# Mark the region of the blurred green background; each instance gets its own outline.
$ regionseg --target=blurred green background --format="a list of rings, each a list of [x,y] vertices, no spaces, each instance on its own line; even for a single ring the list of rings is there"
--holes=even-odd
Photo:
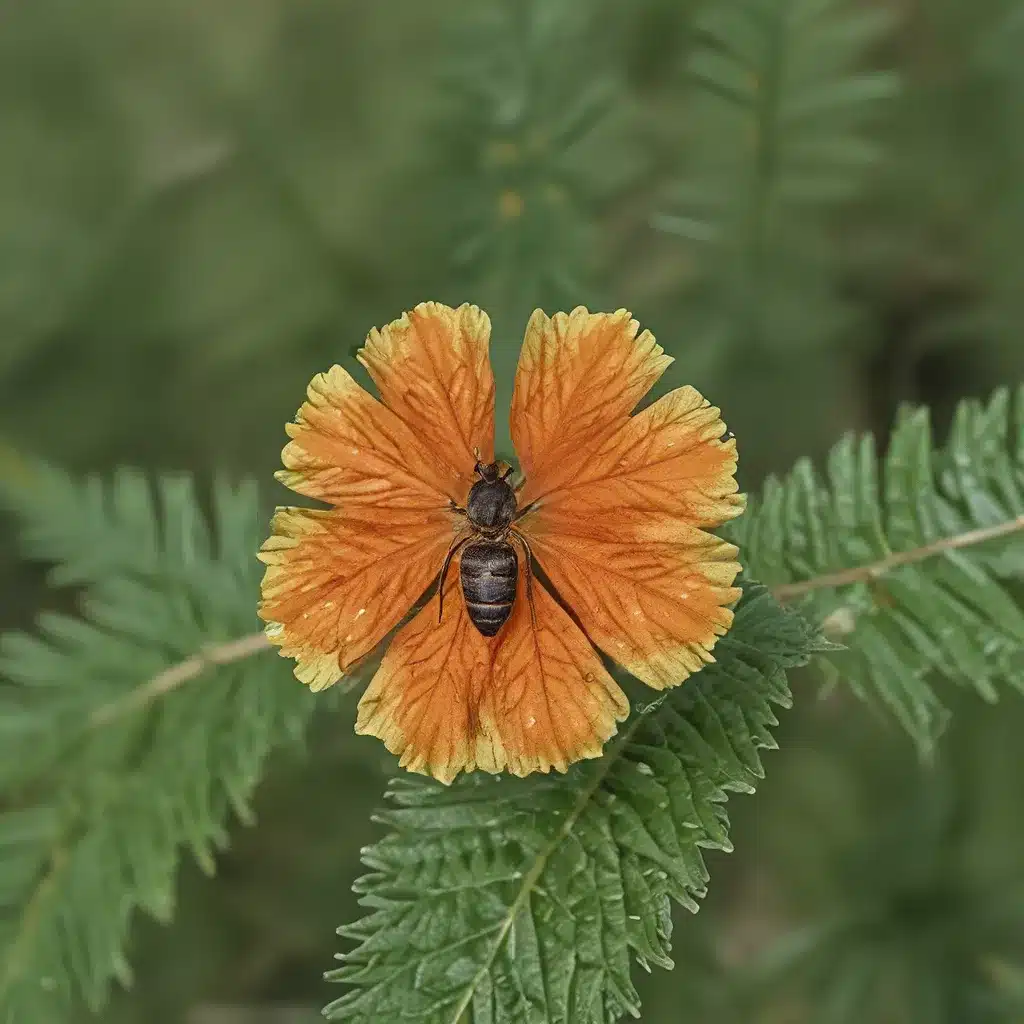
[[[290,420],[313,373],[351,357],[367,331],[425,299],[475,302],[492,312],[499,409],[507,406],[523,326],[532,308],[630,308],[676,359],[662,387],[692,383],[713,400],[737,435],[746,489],[805,454],[819,457],[848,427],[886,434],[900,401],[929,403],[942,429],[956,400],[1024,378],[1024,6],[1009,0],[710,0],[387,0],[36,0],[5,6],[0,23],[0,433],[3,448],[87,471],[122,465],[257,475],[271,504],[287,500],[270,479]],[[865,1024],[1024,1021],[1024,763],[1021,701],[1010,696],[997,708],[961,698],[936,765],[920,766],[907,737],[840,691],[820,696],[812,679],[797,679],[798,709],[786,717],[760,794],[733,801],[736,854],[710,857],[712,892],[698,918],[677,912],[677,971],[640,978],[646,1019],[656,1024],[861,1021]],[[281,756],[258,797],[259,825],[239,833],[212,883],[185,869],[176,924],[137,923],[135,986],[102,1016],[113,1024],[294,1024],[316,1020],[339,924],[357,915],[350,890],[389,764],[379,745],[351,735],[352,698],[318,716],[307,759]],[[734,6],[768,20],[767,95],[793,99],[790,111],[734,102],[701,71],[722,46],[708,9]],[[41,606],[72,599],[44,591],[40,569],[18,561],[7,538],[0,539],[0,625],[27,627]]]

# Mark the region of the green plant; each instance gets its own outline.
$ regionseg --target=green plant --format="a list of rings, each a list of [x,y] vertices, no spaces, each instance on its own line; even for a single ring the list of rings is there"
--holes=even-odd
[[[275,749],[303,750],[309,717],[333,712],[333,698],[307,694],[267,645],[254,613],[270,502],[251,480],[269,480],[280,432],[305,380],[346,352],[368,326],[427,296],[491,307],[499,410],[507,405],[520,340],[508,333],[532,308],[633,306],[677,360],[672,383],[700,385],[736,430],[751,503],[726,532],[742,552],[744,598],[714,663],[676,692],[639,699],[603,758],[552,778],[468,778],[449,788],[400,774],[390,783],[357,890],[366,914],[346,926],[328,1014],[336,1020],[438,1024],[599,1023],[642,1012],[645,969],[680,966],[688,1024],[737,1019],[917,1024],[1018,1024],[1023,1007],[1015,695],[1024,684],[1024,390],[1002,386],[1020,376],[1019,220],[1019,11],[999,0],[970,6],[943,0],[920,10],[851,0],[448,1],[452,38],[420,3],[389,4],[387,17],[343,4],[258,2],[243,19],[214,4],[165,5],[156,24],[120,0],[102,0],[115,30],[102,33],[68,9],[51,26],[28,4],[0,44],[14,87],[0,95],[15,141],[0,154],[1,259],[22,274],[1,292],[0,427],[18,451],[48,451],[74,465],[146,464],[83,477],[29,457],[0,456],[0,499],[19,546],[3,548],[9,629],[0,643],[0,1023],[61,1024],[82,1007],[112,1015],[111,984],[131,982],[136,918],[172,919],[183,857],[212,874]],[[789,899],[759,955],[734,968],[720,950],[731,919],[713,900],[746,805],[768,808],[778,831],[749,854]],[[835,441],[821,404],[864,428]],[[339,802],[334,842],[345,841],[344,780],[329,778]],[[175,110],[165,139],[149,101]],[[774,476],[789,449],[815,455]],[[813,716],[838,704],[842,728]],[[1000,700],[997,726],[977,708]],[[776,763],[786,792],[769,794]],[[329,728],[350,732],[349,708]]]

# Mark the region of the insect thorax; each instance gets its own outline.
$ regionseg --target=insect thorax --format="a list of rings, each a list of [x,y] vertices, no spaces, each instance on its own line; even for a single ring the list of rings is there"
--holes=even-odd
[[[472,486],[467,503],[467,514],[471,524],[479,530],[491,534],[500,533],[510,526],[515,516],[517,505],[514,490],[505,479],[481,479]]]

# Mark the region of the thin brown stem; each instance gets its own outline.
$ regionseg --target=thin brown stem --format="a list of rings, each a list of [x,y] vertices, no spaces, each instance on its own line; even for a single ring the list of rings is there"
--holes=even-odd
[[[0,975],[0,1002],[18,979],[26,951],[35,935],[47,902],[53,895],[62,875],[70,861],[65,849],[60,844],[53,849],[47,869],[38,882],[20,917],[12,942],[6,951],[6,962]]]
[[[96,709],[89,718],[89,725],[93,727],[103,726],[125,714],[142,707],[171,692],[211,667],[228,664],[245,658],[270,648],[270,642],[262,631],[227,642],[210,646],[167,668],[127,694]]]
[[[896,568],[921,561],[943,552],[968,547],[1024,530],[1024,514],[1006,522],[957,534],[911,550],[894,553],[875,562],[774,587],[771,591],[779,601],[792,600],[814,590],[837,587],[879,578]]]
[[[229,664],[270,648],[270,643],[262,631],[207,648],[167,668],[121,698],[103,705],[91,714],[87,722],[90,727],[100,727],[171,692],[213,666]],[[71,857],[64,845],[67,840],[63,835],[53,850],[46,870],[40,878],[22,913],[3,969],[0,973],[0,998],[4,995],[15,982],[22,967],[25,951],[37,933],[46,903],[52,898],[63,873],[71,862]]]

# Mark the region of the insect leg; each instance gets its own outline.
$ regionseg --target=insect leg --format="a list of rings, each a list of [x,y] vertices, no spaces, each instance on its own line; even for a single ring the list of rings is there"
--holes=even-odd
[[[510,532],[520,543],[524,548],[528,600],[531,617],[531,623],[536,629],[536,617],[533,590],[533,576],[532,565],[533,555],[531,546],[525,536],[519,531],[514,528]]]
[[[513,522],[522,518],[535,507],[537,501],[535,501],[517,510],[513,520]]]
[[[436,590],[439,600],[439,606],[438,623],[442,622],[443,598],[443,588],[445,580],[452,558],[456,552],[473,538],[473,534],[469,534],[460,538],[458,537],[453,541],[446,555],[441,571],[437,591]]]

